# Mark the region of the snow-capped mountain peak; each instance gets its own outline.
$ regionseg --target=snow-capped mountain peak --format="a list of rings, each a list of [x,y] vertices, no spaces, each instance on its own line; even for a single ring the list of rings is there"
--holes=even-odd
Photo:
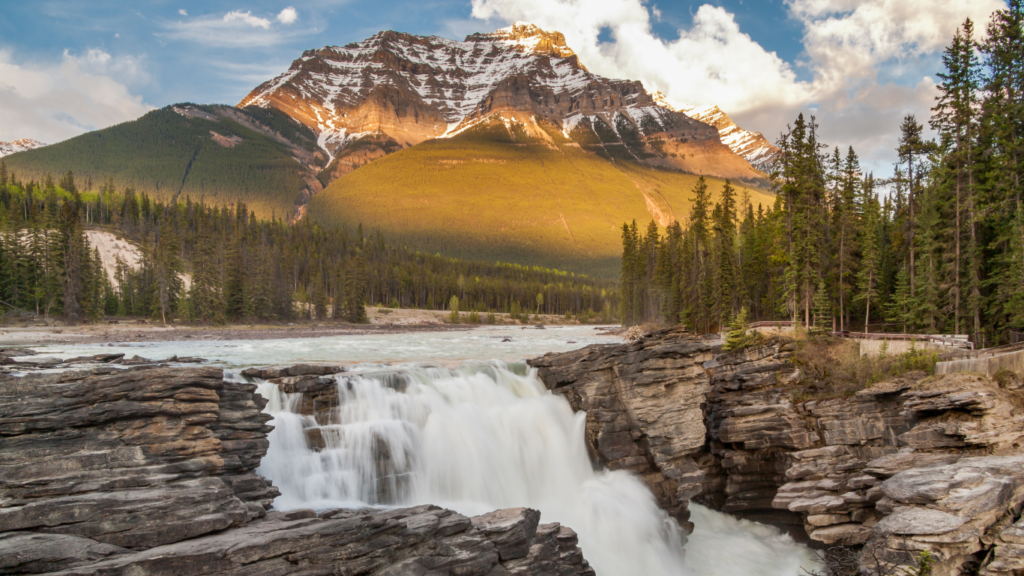
[[[238,106],[274,107],[315,131],[330,171],[327,181],[344,174],[344,157],[349,149],[376,158],[397,149],[437,138],[458,136],[477,124],[503,123],[512,131],[512,121],[543,139],[542,125],[555,128],[567,139],[581,138],[595,147],[622,146],[631,159],[660,167],[754,181],[762,176],[721,143],[717,129],[654,100],[639,81],[605,79],[585,69],[559,32],[544,30],[532,24],[519,22],[494,32],[471,34],[461,41],[384,31],[360,42],[305,51],[283,74],[255,88]]]
[[[760,132],[749,131],[740,127],[723,111],[717,105],[688,105],[672,100],[659,91],[651,94],[654,101],[660,105],[712,126],[718,130],[721,141],[734,152],[744,158],[753,166],[766,172],[770,163],[779,155],[779,149],[768,141]]]
[[[567,46],[565,38],[562,33],[555,31],[548,32],[531,23],[521,22],[515,22],[514,24],[491,33],[479,33],[468,36],[465,41],[496,41],[506,46],[513,47],[529,53],[567,58],[576,56],[575,52]],[[587,70],[583,65],[579,64],[582,69]]]
[[[0,157],[6,156],[12,154],[45,146],[45,144],[32,139],[20,139],[9,142],[0,141]]]

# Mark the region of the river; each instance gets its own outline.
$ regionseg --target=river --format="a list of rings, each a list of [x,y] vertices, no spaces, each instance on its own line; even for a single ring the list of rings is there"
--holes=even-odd
[[[542,511],[541,522],[561,522],[578,532],[582,550],[599,575],[798,576],[814,566],[812,553],[775,529],[692,505],[695,533],[684,537],[676,523],[657,507],[654,497],[637,478],[625,472],[593,470],[584,443],[584,414],[575,414],[561,397],[551,394],[522,360],[548,352],[621,341],[589,327],[512,328],[488,327],[469,331],[347,336],[283,340],[159,342],[124,345],[63,345],[37,348],[42,354],[66,357],[112,351],[148,357],[202,356],[228,368],[228,377],[237,377],[238,368],[255,365],[336,362],[350,369],[337,379],[342,402],[325,425],[294,412],[300,395],[281,394],[275,384],[260,384],[258,391],[270,400],[266,411],[274,416],[270,449],[257,472],[273,480],[283,494],[274,502],[278,509],[414,505],[430,502],[471,516],[499,508],[526,506]],[[306,433],[317,428],[327,448],[317,453],[307,445]]]

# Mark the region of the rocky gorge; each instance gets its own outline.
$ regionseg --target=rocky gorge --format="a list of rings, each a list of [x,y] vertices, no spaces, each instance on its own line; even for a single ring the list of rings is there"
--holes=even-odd
[[[256,385],[224,374],[220,368],[149,366],[131,367],[93,366],[59,372],[42,372],[20,376],[0,375],[0,573],[117,574],[460,574],[593,574],[571,529],[555,523],[540,524],[540,512],[526,508],[507,509],[470,517],[430,505],[392,509],[274,510],[272,504],[279,491],[255,471],[268,450],[269,416],[262,411],[268,401],[256,393]],[[309,379],[338,369],[299,365],[268,376]]]
[[[1019,384],[1002,387],[986,377],[970,374],[931,376],[919,372],[880,382],[847,396],[804,399],[800,368],[792,363],[796,343],[776,340],[738,352],[724,353],[718,340],[695,337],[678,330],[665,330],[631,343],[546,355],[531,362],[547,387],[586,415],[586,439],[593,460],[611,469],[628,470],[641,477],[665,509],[686,526],[690,500],[727,512],[778,526],[816,546],[854,554],[861,573],[896,574],[914,567],[924,551],[931,555],[933,576],[961,574],[1021,574],[1024,570],[1024,449],[1024,415]]]
[[[108,353],[62,360],[0,350],[23,375],[0,374],[0,573],[123,574],[594,574],[593,566],[628,549],[639,550],[655,538],[644,526],[665,526],[656,515],[615,519],[626,533],[596,541],[588,513],[567,516],[543,494],[564,502],[592,480],[615,491],[606,496],[632,514],[631,483],[689,531],[691,503],[773,525],[868,574],[903,574],[927,551],[934,562],[931,574],[1020,574],[1024,568],[1024,471],[1022,398],[1019,379],[994,381],[978,375],[907,373],[847,394],[813,393],[800,366],[799,343],[772,339],[741,351],[724,352],[719,341],[674,329],[650,334],[635,343],[597,345],[531,360],[535,373],[497,363],[453,369],[426,366],[350,372],[338,365],[299,365],[226,371],[177,357],[158,362]],[[458,512],[430,504],[450,502],[449,487],[461,494],[513,485],[517,475],[533,479],[480,509]],[[346,474],[360,473],[358,505],[318,504],[344,501]],[[623,564],[597,573],[678,573]],[[437,395],[469,393],[474,403],[446,406]],[[578,439],[582,471],[572,467],[571,436]],[[475,454],[460,475],[453,475],[464,454]],[[539,491],[541,500],[522,500],[522,488]],[[634,475],[599,475],[592,470],[630,471]],[[511,439],[508,450],[492,440]],[[444,479],[430,491],[431,477]]]

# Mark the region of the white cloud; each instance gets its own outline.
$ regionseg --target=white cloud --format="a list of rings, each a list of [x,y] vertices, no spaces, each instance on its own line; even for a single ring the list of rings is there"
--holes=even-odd
[[[277,16],[277,20],[283,24],[288,25],[292,24],[298,20],[298,13],[294,7],[289,6],[281,11]]]
[[[161,26],[163,31],[156,33],[159,37],[192,42],[210,47],[247,48],[267,48],[279,46],[293,39],[317,33],[319,29],[305,29],[291,28],[286,31],[269,19],[253,15],[251,11],[234,10],[221,16],[214,15],[195,17],[185,21],[164,22]],[[276,20],[285,25],[292,24],[298,20],[298,15],[294,8],[288,7],[276,16]]]
[[[125,84],[115,78],[131,77],[141,82],[149,78],[141,66],[142,58],[113,57],[100,49],[91,49],[83,56],[77,56],[65,51],[59,63],[35,63],[17,62],[9,50],[0,50],[0,140],[31,138],[48,143],[54,143],[96,129],[134,119],[153,109],[142,101],[142,97],[133,95]]]
[[[650,24],[661,15],[642,0],[472,0],[472,16],[495,25],[522,20],[565,33],[567,42],[591,71],[608,77],[640,79],[649,90],[662,90],[674,100],[694,104],[717,104],[747,128],[761,131],[773,140],[799,112],[815,109],[824,135],[831,143],[855,146],[861,154],[887,163],[903,113],[916,113],[920,122],[926,121],[935,86],[928,77],[935,58],[927,58],[948,44],[957,26],[969,15],[981,30],[992,11],[1005,7],[1004,0],[785,0],[791,17],[803,25],[805,53],[799,63],[788,63],[759,45],[740,29],[733,15],[723,8],[705,4],[694,13],[692,27],[680,30],[677,40],[664,40],[654,35]],[[597,37],[602,29],[609,28],[614,42],[600,44]],[[810,80],[800,80],[794,66],[807,69]],[[900,71],[900,86],[882,79]]]
[[[184,9],[179,9],[178,13],[183,16],[188,16],[188,14],[186,10]]]
[[[224,15],[223,20],[225,23],[229,23],[239,21],[255,28],[269,29],[271,24],[269,20],[253,16],[250,11],[243,12],[240,10],[235,10]]]

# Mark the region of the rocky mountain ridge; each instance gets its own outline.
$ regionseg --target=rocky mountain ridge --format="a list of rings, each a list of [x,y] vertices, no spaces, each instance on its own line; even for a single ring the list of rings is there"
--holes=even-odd
[[[685,114],[690,117],[715,127],[718,131],[721,141],[734,152],[745,159],[754,167],[764,172],[770,172],[772,162],[780,155],[780,150],[765,138],[762,133],[749,131],[740,127],[723,111],[717,105],[705,105],[697,106],[676,104],[671,102],[660,92],[653,95],[656,102],[666,107]]]
[[[360,139],[373,138],[358,149],[376,156],[433,139],[455,137],[474,125],[495,124],[542,140],[552,140],[538,125],[548,125],[581,144],[622,145],[631,159],[644,164],[735,179],[758,180],[764,176],[722,143],[717,129],[660,103],[637,81],[605,79],[586,70],[559,32],[548,32],[530,24],[520,23],[488,34],[474,34],[461,41],[385,31],[360,42],[306,51],[285,73],[255,88],[239,105],[277,108],[317,132],[319,145],[340,164],[344,162],[345,149]],[[332,179],[347,172],[337,166],[330,171]]]
[[[8,156],[12,154],[45,146],[47,144],[31,139],[19,139],[8,142],[0,141],[0,157]]]
[[[594,460],[610,468],[634,471],[644,479],[666,509],[685,522],[690,499],[733,514],[773,524],[820,547],[840,546],[852,552],[861,569],[891,574],[894,566],[912,567],[919,552],[928,551],[934,558],[933,576],[952,576],[964,570],[985,575],[1020,574],[1024,567],[1024,416],[1019,409],[1023,399],[1020,389],[1004,389],[985,377],[963,374],[926,378],[923,372],[874,385],[852,396],[799,402],[793,399],[801,373],[789,360],[794,346],[780,341],[734,353],[723,353],[717,340],[694,337],[679,331],[665,331],[631,344],[591,347],[575,352],[548,355],[530,362],[550,389],[587,414],[586,435]]]

